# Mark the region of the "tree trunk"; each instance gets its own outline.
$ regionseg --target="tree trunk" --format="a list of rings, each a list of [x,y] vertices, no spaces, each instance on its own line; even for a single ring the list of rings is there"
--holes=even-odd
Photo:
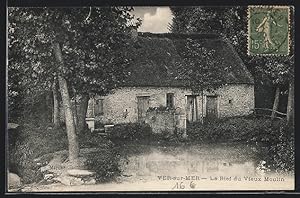
[[[79,109],[77,113],[78,117],[78,122],[77,127],[78,133],[81,133],[86,130],[86,118],[87,110],[88,106],[89,96],[88,94],[83,94],[79,104]]]
[[[47,123],[51,123],[52,119],[51,112],[52,114],[52,102],[51,95],[51,91],[47,91],[46,93],[45,100],[45,107],[46,111],[45,112],[45,120]]]
[[[204,122],[204,94],[202,89],[201,91],[201,95],[202,99],[201,104],[202,102],[202,108],[201,106],[202,109],[201,117],[201,121],[202,125]]]
[[[55,128],[58,128],[59,126],[60,121],[59,116],[60,116],[59,105],[58,94],[57,85],[57,81],[55,78],[52,90],[53,94],[53,123]]]
[[[275,97],[274,100],[272,112],[271,117],[271,119],[274,119],[276,115],[276,112],[274,111],[277,111],[279,103],[280,92],[280,88],[278,87],[276,87]]]
[[[289,84],[289,92],[288,96],[287,111],[287,123],[290,125],[294,126],[294,83],[292,80]]]
[[[68,85],[66,79],[60,75],[58,75],[58,81],[60,89],[65,115],[65,120],[68,139],[69,153],[69,161],[72,163],[76,163],[78,159],[79,155],[79,146],[75,128],[74,118],[72,109],[71,102],[68,89]],[[62,57],[61,49],[58,43],[54,43],[54,45],[53,45],[55,57],[58,63],[62,66],[64,65]]]
[[[74,111],[74,119],[76,132],[79,133],[79,131],[77,129],[78,118],[77,111],[77,96],[75,88],[73,86],[74,98],[74,106],[73,104],[74,108],[73,107]]]

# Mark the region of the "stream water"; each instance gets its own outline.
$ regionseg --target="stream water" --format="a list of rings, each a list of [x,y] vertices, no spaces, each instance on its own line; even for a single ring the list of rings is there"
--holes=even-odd
[[[257,159],[254,149],[241,144],[208,144],[206,145],[165,146],[149,146],[137,145],[129,147],[123,153],[123,157],[120,163],[123,173],[122,182],[135,183],[137,182],[144,183],[147,189],[168,190],[254,190],[261,189],[265,190],[278,189],[293,189],[294,183],[292,175],[283,175],[277,174],[268,170],[267,164],[264,164],[264,159]]]
[[[29,190],[32,191],[43,191],[50,192],[73,191],[172,191],[212,191],[219,190],[223,191],[246,190],[294,190],[294,175],[281,175],[267,170],[267,164],[260,163],[265,159],[257,159],[255,149],[246,146],[242,144],[221,144],[162,146],[158,145],[140,145],[136,144],[123,147],[120,154],[121,159],[119,163],[123,174],[116,181],[108,183],[92,185],[72,186],[66,186],[59,184],[44,186]]]

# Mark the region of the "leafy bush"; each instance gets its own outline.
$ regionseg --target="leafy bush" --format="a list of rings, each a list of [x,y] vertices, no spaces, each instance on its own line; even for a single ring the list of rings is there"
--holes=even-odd
[[[274,133],[266,137],[262,137],[264,141],[260,141],[262,146],[258,147],[261,158],[267,159],[266,160],[273,170],[275,170],[278,172],[284,172],[293,171],[294,169],[294,159],[295,161],[294,155],[295,157],[294,148],[294,128],[289,126],[284,123],[277,129],[276,134]]]
[[[237,118],[227,118],[218,120],[208,123],[193,123],[188,126],[187,132],[190,140],[198,142],[217,142],[240,141],[244,142],[249,145],[256,145],[258,152],[258,158],[265,160],[270,165],[273,170],[282,171],[292,171],[294,166],[294,128],[287,126],[284,120],[272,120],[265,118],[235,117]]]
[[[148,112],[156,111],[157,112],[174,112],[175,110],[176,109],[172,107],[168,107],[166,106],[161,105],[157,107],[149,107],[147,111]]]
[[[202,142],[210,142],[227,141],[229,138],[228,133],[226,129],[226,127],[220,126],[220,123],[208,124],[203,124],[199,122],[189,124],[187,130],[188,138],[193,141]]]
[[[165,130],[167,131],[162,131],[162,133],[156,134],[155,133],[152,139],[152,140],[157,141],[165,145],[170,145],[168,144],[175,145],[173,144],[177,145],[181,143],[186,141],[182,136],[182,134],[176,131],[172,134],[169,131]]]
[[[132,140],[130,141],[139,140],[150,140],[148,139],[152,137],[152,131],[151,127],[147,124],[143,123],[127,123],[123,124],[118,124],[116,125],[112,128],[113,129],[108,131],[108,138],[112,140]]]
[[[263,137],[267,134],[273,133],[277,130],[280,125],[281,121],[273,121],[269,119],[265,119],[259,118],[261,119],[237,117],[235,118],[226,118],[218,120],[211,122],[207,122],[203,124],[199,122],[191,123],[188,127],[187,131],[188,135],[192,140],[213,142],[232,141],[242,140],[250,142],[255,142],[256,140],[263,141],[270,141],[267,139],[272,137]]]
[[[104,123],[100,122],[102,121],[96,120],[95,121],[95,129],[102,128],[104,128]]]
[[[81,132],[78,136],[80,148],[92,148],[101,146],[108,141],[107,139],[99,134],[95,133],[93,133],[88,129],[82,133]]]
[[[63,128],[57,129],[52,128],[51,125],[40,126],[38,127],[32,124],[23,124],[19,129],[17,136],[9,136],[9,143],[13,141],[16,143],[9,148],[9,167],[13,169],[12,171],[18,174],[22,179],[24,183],[28,183],[35,182],[39,180],[41,176],[37,166],[33,160],[38,157],[45,154],[65,149],[67,148],[67,135]]]
[[[95,123],[95,129],[104,128],[105,125],[113,125],[113,122],[109,121],[109,120],[105,122],[101,121],[102,120],[97,120],[96,118]]]
[[[116,149],[111,141],[107,141],[104,145],[105,145],[103,149],[101,151],[90,153],[85,156],[87,159],[86,163],[86,167],[90,170],[96,172],[96,181],[99,182],[105,182],[113,180],[116,176],[120,175],[121,171],[119,168],[120,155],[118,153]]]

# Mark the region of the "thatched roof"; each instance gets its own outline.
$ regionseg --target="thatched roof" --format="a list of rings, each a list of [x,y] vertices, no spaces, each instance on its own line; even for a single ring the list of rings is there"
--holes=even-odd
[[[199,43],[206,48],[215,50],[215,57],[218,61],[220,65],[222,73],[219,73],[221,84],[254,84],[253,78],[232,46],[214,34],[177,34],[169,33],[163,34],[139,33],[134,46],[134,54],[133,63],[129,69],[131,74],[124,86],[171,86],[171,87],[184,86],[188,85],[187,79],[180,77],[182,70],[182,65],[188,65],[183,60],[183,50],[188,39],[192,39]]]

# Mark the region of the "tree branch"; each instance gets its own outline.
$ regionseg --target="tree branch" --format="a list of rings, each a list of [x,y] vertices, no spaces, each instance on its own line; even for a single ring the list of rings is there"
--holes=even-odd
[[[86,22],[88,20],[91,15],[91,11],[92,9],[93,8],[89,7],[89,11],[88,15],[85,20]]]

